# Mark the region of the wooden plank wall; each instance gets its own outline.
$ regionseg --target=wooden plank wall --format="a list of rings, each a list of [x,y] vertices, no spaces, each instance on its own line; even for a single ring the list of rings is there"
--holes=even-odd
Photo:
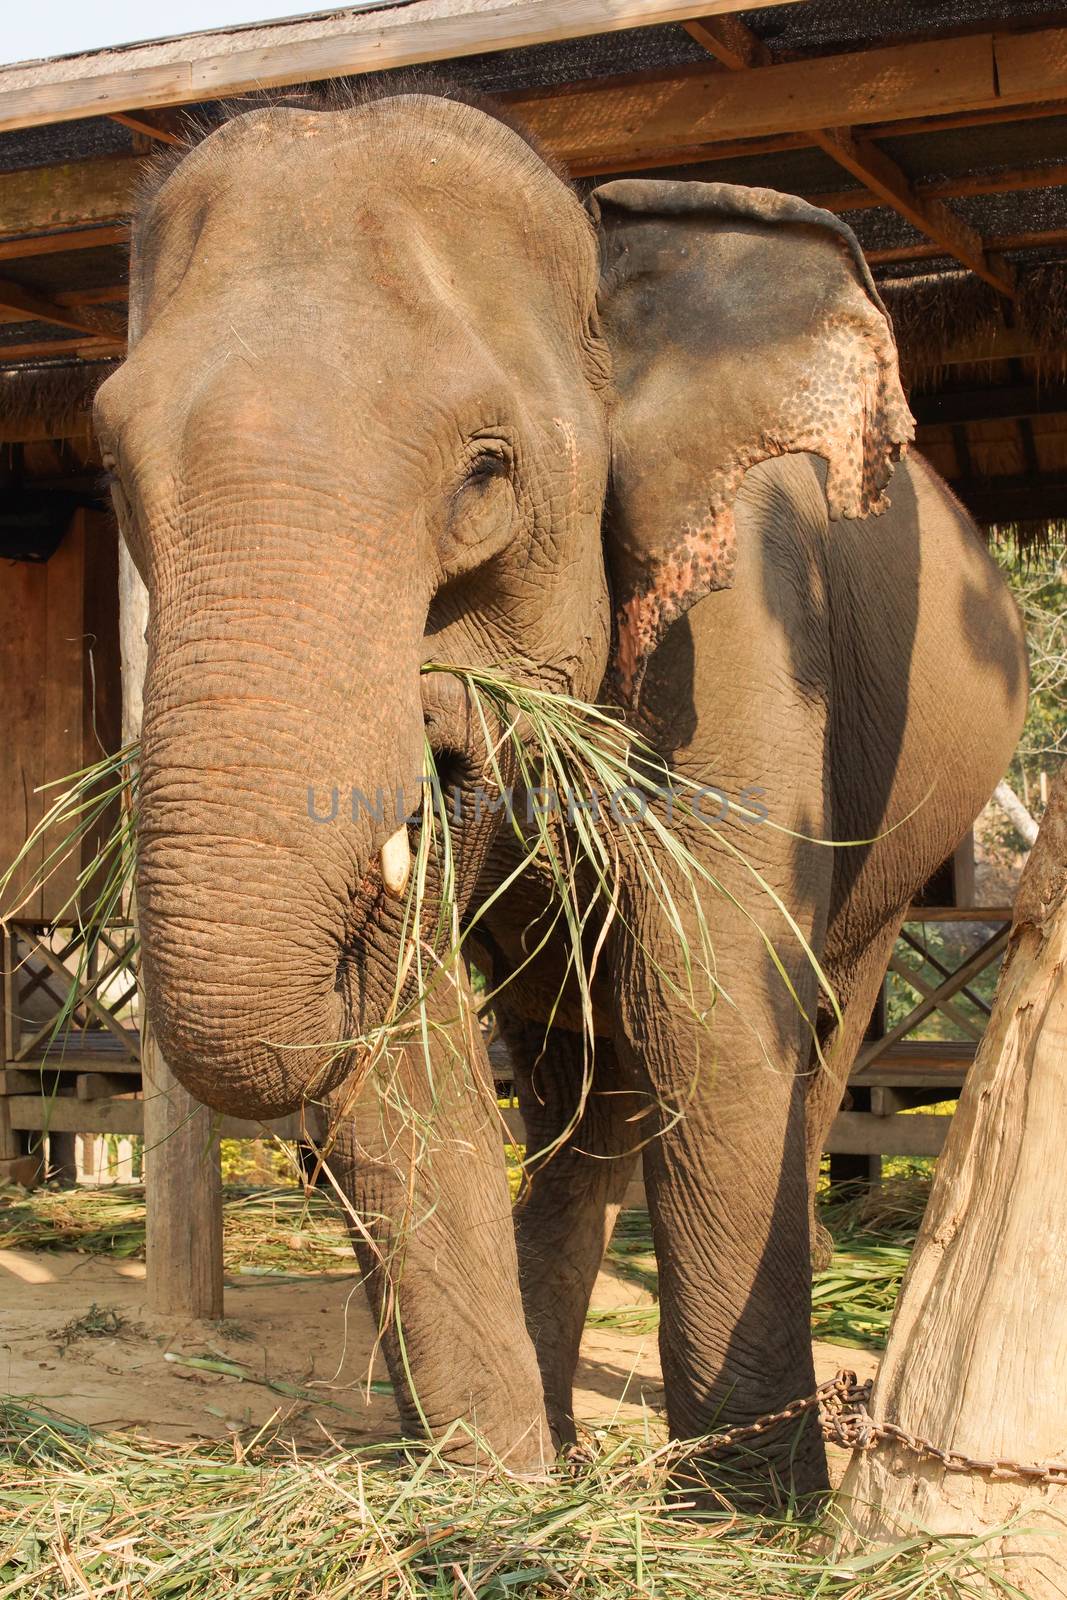
[[[97,512],[77,511],[56,554],[44,563],[0,561],[0,863],[9,864],[57,791],[36,792],[42,784],[74,772],[117,744],[118,679],[116,537],[112,520]],[[27,901],[19,914],[38,921],[54,917],[71,894],[82,860],[70,859],[43,889]],[[23,882],[30,881],[41,865],[41,849],[27,862]],[[5,909],[17,903],[17,894],[5,897]]]

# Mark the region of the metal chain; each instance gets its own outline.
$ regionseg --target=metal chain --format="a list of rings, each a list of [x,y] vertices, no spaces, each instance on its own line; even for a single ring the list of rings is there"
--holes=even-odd
[[[859,1384],[855,1372],[843,1369],[833,1378],[819,1385],[811,1395],[793,1402],[778,1411],[762,1415],[752,1423],[734,1426],[712,1436],[700,1446],[701,1452],[720,1453],[740,1442],[760,1435],[817,1408],[823,1438],[848,1450],[869,1451],[884,1439],[902,1446],[918,1457],[937,1461],[947,1472],[982,1472],[994,1480],[1016,1478],[1031,1482],[1067,1485],[1067,1462],[1026,1463],[1000,1458],[976,1458],[941,1448],[891,1422],[879,1422],[870,1416],[868,1405],[873,1388],[873,1379]]]

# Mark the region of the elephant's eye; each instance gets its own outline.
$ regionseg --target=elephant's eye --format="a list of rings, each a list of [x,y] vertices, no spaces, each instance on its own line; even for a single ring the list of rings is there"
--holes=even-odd
[[[451,576],[470,568],[494,554],[507,543],[512,534],[516,505],[511,473],[512,464],[510,451],[494,441],[492,446],[478,448],[465,465],[463,475],[451,498],[448,519],[448,549],[443,553],[446,567]]]
[[[508,477],[510,472],[510,459],[502,453],[492,452],[480,452],[473,460],[468,469],[462,487],[484,488],[490,485],[496,480]]]

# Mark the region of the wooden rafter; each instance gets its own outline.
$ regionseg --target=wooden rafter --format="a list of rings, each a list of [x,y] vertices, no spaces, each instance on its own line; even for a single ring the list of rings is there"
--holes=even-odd
[[[130,216],[145,168],[143,159],[133,156],[111,156],[0,173],[0,237],[71,229],[80,224],[119,223]]]
[[[896,127],[902,132],[1063,111],[1067,81],[1054,65],[1067,49],[1067,28],[1025,36],[1035,60],[1029,90],[1050,100],[1047,106],[1018,105],[1023,90],[1018,74],[997,77],[1001,59],[1012,61],[1008,38],[986,34],[908,44],[726,72],[710,58],[707,65],[504,96],[550,151],[577,175],[767,153],[837,139],[833,152],[843,165],[859,156],[871,166],[869,140]],[[143,166],[138,157],[106,157],[0,175],[0,259],[37,249],[9,236],[64,230],[77,224],[116,225],[131,212]],[[933,203],[944,199],[912,186],[884,161],[867,175],[894,193],[898,208],[922,217],[928,235],[963,260],[979,260],[980,239],[946,208],[938,212]],[[718,18],[727,41],[743,38],[734,18]],[[850,143],[834,131],[848,116]],[[82,242],[68,235],[70,249]],[[1005,84],[1013,99],[1005,104]]]
[[[741,9],[748,0],[709,0],[703,5],[682,0],[410,0],[392,6],[252,29],[227,30],[201,37],[194,56],[180,39],[91,55],[32,68],[19,65],[0,70],[0,131],[86,117],[185,104],[271,87],[388,69],[681,20],[705,10],[717,14]],[[780,6],[799,0],[776,0]]]
[[[97,115],[157,109],[269,87],[489,51],[697,16],[703,11],[717,16],[742,10],[745,0],[708,0],[703,6],[660,0],[413,0],[408,4],[299,24],[277,24],[242,36],[262,41],[257,48],[242,48],[241,32],[211,35],[192,61],[179,41],[47,64],[45,69],[15,66],[0,70],[0,130]],[[719,76],[713,106],[698,103],[699,135],[650,141],[639,117],[621,130],[645,150],[730,137],[949,114],[1067,99],[1067,29],[1053,27],[1018,35],[991,31],[787,62],[776,66],[774,87],[746,82],[744,94],[730,94]],[[692,120],[690,98],[682,92],[674,109],[680,118]],[[684,89],[684,71],[671,74],[672,90]],[[663,124],[663,105],[646,106]],[[609,83],[602,110],[613,110]],[[605,146],[602,155],[623,154]],[[584,159],[589,151],[566,152]]]
[[[953,490],[975,519],[984,523],[1009,523],[1019,521],[1062,521],[1067,515],[1067,475],[1061,472],[1037,475],[1030,472],[1016,475],[973,478],[955,478],[950,480]]]
[[[867,188],[882,203],[888,205],[915,227],[1005,296],[1014,294],[1014,275],[1008,263],[991,255],[980,234],[937,198],[920,194],[897,163],[871,139],[848,127],[832,126],[810,130],[813,142]],[[731,16],[722,18],[708,17],[685,23],[688,32],[729,71],[747,73],[775,70],[773,54],[740,17]]]
[[[1061,246],[1067,244],[1067,228],[1056,228],[1045,230],[1026,230],[1015,233],[992,236],[985,241],[990,252]],[[928,243],[869,250],[865,252],[868,261],[877,266],[924,259],[936,258],[949,253],[937,243]]]
[[[91,415],[87,409],[70,413],[67,417],[57,420],[50,418],[43,421],[29,418],[11,420],[0,412],[0,444],[19,443],[50,443],[58,439],[77,441],[86,451],[92,442]]]
[[[0,260],[18,260],[78,250],[124,245],[128,242],[129,230],[125,223],[107,226],[78,228],[73,230],[12,239],[0,239]]]
[[[1009,327],[1001,325],[956,341],[946,350],[938,354],[937,363],[938,367],[959,366],[1033,357],[1037,352],[1036,340],[1018,327]]]
[[[917,423],[922,426],[952,425],[997,420],[1016,420],[1026,417],[1067,413],[1067,384],[1059,383],[1018,383],[964,390],[912,395],[909,402]]]
[[[1067,186],[1067,163],[1053,163],[1043,165],[965,174],[956,177],[916,181],[913,186],[916,194],[924,198],[952,198],[1010,193],[1036,189]],[[859,188],[808,195],[813,202],[837,213],[868,209],[880,205],[882,201],[870,190]]]
[[[0,279],[0,313],[11,313],[17,320],[38,321],[94,335],[106,334],[116,339],[125,339],[125,320],[111,312],[92,308],[84,310],[70,303],[66,304],[7,280]]]
[[[705,16],[690,20],[682,25],[694,40],[731,71],[775,64],[772,53],[755,32],[739,16],[717,17]]]
[[[1017,74],[997,75],[1005,36],[986,33],[915,42],[792,61],[744,72],[723,73],[713,62],[617,80],[601,80],[547,90],[525,91],[505,97],[524,121],[564,163],[639,159],[669,150],[743,139],[814,131],[843,125],[884,124],[1027,104],[1032,100],[1067,101],[1067,78],[1059,64],[1067,45],[1067,29],[1059,28],[1026,37],[1043,40],[1049,57],[1043,68],[1038,54],[1028,84]]]
[[[994,125],[1007,121],[1014,122],[1040,120],[1064,114],[1064,108],[1061,100],[1050,100],[1032,104],[995,105],[980,109],[929,116],[902,119],[893,122],[867,124],[863,129],[867,136],[877,139],[885,137],[910,137],[927,133]]]
[[[125,349],[125,334],[121,338],[106,336],[85,336],[71,340],[33,341],[16,344],[0,344],[0,368],[13,362],[30,361],[45,361],[60,357],[75,356],[85,359],[104,359],[121,355]]]
[[[1006,297],[1013,297],[1015,290],[1014,274],[1009,264],[996,256],[977,231],[959,217],[939,199],[920,196],[897,163],[871,141],[856,136],[849,129],[822,130],[816,141],[822,148],[863,183],[879,198],[937,244],[945,254],[953,256]]]
[[[165,111],[150,112],[142,110],[111,112],[111,120],[153,140],[172,146],[182,145],[186,142],[185,137],[178,126],[174,116]]]
[[[816,147],[812,133],[801,130],[778,135],[701,144],[678,145],[659,151],[644,151],[640,156],[602,155],[568,163],[572,176],[605,175],[662,166],[687,165],[770,155],[784,151]],[[1063,103],[1055,102],[1034,106],[988,108],[944,116],[903,119],[895,123],[856,125],[855,132],[874,141],[887,137],[913,137],[935,131],[941,132],[996,125],[1000,123],[1036,120],[1065,114]],[[955,190],[949,186],[965,180],[947,179],[937,185],[915,184],[917,192],[951,197],[955,193],[1002,192],[991,187]],[[883,203],[862,188],[839,192],[871,205]],[[1025,173],[1034,172],[1034,181],[1026,181],[1017,187],[1038,187],[1037,169],[1018,169]],[[1057,177],[1051,177],[1051,185],[1064,181]]]
[[[62,306],[76,307],[120,304],[128,300],[129,290],[128,282],[91,288],[77,289],[58,293],[53,296],[56,303]]]

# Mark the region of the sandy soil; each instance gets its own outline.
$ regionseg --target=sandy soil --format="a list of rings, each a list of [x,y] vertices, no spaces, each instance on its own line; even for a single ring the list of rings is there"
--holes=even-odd
[[[177,1323],[151,1316],[145,1306],[144,1264],[76,1254],[0,1251],[0,1391],[41,1402],[66,1416],[110,1430],[138,1426],[163,1439],[244,1437],[276,1416],[285,1434],[301,1442],[322,1441],[324,1429],[342,1442],[389,1435],[396,1427],[396,1415],[381,1356],[374,1354],[374,1327],[356,1278],[350,1271],[283,1278],[242,1272],[228,1277],[223,1321]],[[662,1390],[655,1336],[587,1329],[577,1378],[576,1413],[590,1427],[644,1422],[653,1436],[663,1437]],[[816,1372],[820,1381],[846,1365],[865,1378],[875,1371],[876,1356],[816,1342]],[[595,1308],[648,1305],[648,1292],[607,1270],[600,1275],[593,1301]],[[261,1383],[180,1364],[189,1357],[236,1362],[259,1378],[310,1390],[308,1399],[277,1392]]]

